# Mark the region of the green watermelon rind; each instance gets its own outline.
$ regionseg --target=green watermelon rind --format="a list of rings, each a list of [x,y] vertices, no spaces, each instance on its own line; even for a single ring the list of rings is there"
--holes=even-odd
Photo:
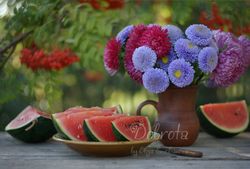
[[[125,135],[122,131],[120,131],[115,123],[116,122],[112,122],[112,126],[113,132],[115,136],[118,141],[134,141],[132,140]],[[149,121],[147,117],[144,117],[148,120],[147,121],[149,127],[149,131],[147,135],[148,140],[150,138],[152,133],[151,130],[151,126]]]
[[[123,135],[117,128],[113,122],[112,123],[112,129],[114,134],[117,141],[129,141],[128,137],[127,139],[126,136]]]
[[[123,110],[121,106],[122,105],[117,105],[116,108],[117,109],[116,113],[119,114],[123,114]]]
[[[198,112],[197,110],[198,117],[199,117],[202,128],[208,133],[217,137],[221,138],[225,138],[232,137],[239,134],[240,133],[247,129],[249,122],[249,114],[246,123],[240,128],[235,129],[235,130],[227,128],[220,126],[212,121],[205,113],[203,109],[204,106],[200,106]],[[244,106],[247,111],[247,109],[246,104],[244,100],[243,102]]]
[[[54,126],[58,133],[60,137],[61,137],[68,140],[77,140],[75,137],[71,136],[72,135],[68,133],[62,126],[63,126],[60,122],[55,116],[57,114],[52,114],[52,119]]]
[[[29,143],[38,143],[46,141],[52,137],[56,132],[56,131],[52,122],[51,119],[40,116],[36,118],[36,119],[24,125],[17,128],[8,128],[8,126],[6,126],[5,131],[15,138],[24,142]],[[33,125],[33,121],[36,123],[34,124]],[[33,127],[31,126],[34,125]]]
[[[96,135],[93,130],[88,123],[88,120],[84,120],[83,125],[84,131],[89,141],[94,141],[98,142],[105,141],[103,140]]]

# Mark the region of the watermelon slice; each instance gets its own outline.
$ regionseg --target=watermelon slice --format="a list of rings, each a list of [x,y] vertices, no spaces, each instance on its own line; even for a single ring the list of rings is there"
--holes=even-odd
[[[65,112],[53,114],[52,117],[55,127],[62,138],[80,141],[87,141],[87,137],[83,130],[82,124],[83,125],[83,120],[96,116],[109,116],[121,111],[116,107],[117,108],[104,108],[106,109],[100,108],[83,108],[77,107],[79,108],[74,107],[76,108],[71,108],[65,111]]]
[[[151,128],[150,123],[147,117],[143,116],[128,116],[126,117],[122,117],[113,121],[112,120],[112,125],[113,131],[118,141],[133,141],[144,140],[149,138],[151,134]]]
[[[35,143],[38,142],[42,142],[48,140],[53,135],[57,132],[56,131],[51,120],[49,115],[40,111],[33,107],[29,106],[27,106],[22,112],[5,127],[5,131],[15,138],[25,142]]]
[[[111,141],[116,141],[116,138],[114,134],[113,133],[112,126],[111,122],[116,119],[123,117],[125,116],[123,115],[114,115],[112,116],[100,116],[94,117],[87,119],[84,120],[84,130],[87,136],[89,141],[102,141],[106,142]]]
[[[200,106],[200,111],[198,112],[198,116],[200,120],[201,125],[205,131],[214,136],[223,138],[227,137],[231,137],[236,135],[243,131],[248,127],[249,121],[249,115],[246,103],[243,99],[243,101],[229,102],[226,103],[208,104]]]

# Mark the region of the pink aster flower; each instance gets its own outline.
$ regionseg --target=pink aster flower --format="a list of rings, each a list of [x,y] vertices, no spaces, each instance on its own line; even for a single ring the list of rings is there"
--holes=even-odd
[[[243,57],[245,69],[247,69],[250,65],[250,40],[247,36],[243,35],[241,35],[238,39],[241,45],[242,45],[243,51]]]
[[[140,70],[135,69],[132,59],[133,54],[134,50],[140,46],[138,42],[141,37],[143,33],[147,28],[147,26],[143,25],[138,25],[137,27],[136,25],[130,34],[129,39],[127,40],[125,52],[124,64],[125,68],[127,71],[130,77],[134,80],[141,84],[142,84],[142,72],[138,71]]]
[[[104,53],[104,64],[105,68],[107,71],[111,76],[115,75],[119,68],[119,55],[121,48],[121,43],[114,38],[109,41],[108,42],[105,48]]]
[[[169,38],[167,29],[163,29],[159,26],[154,25],[154,26],[147,27],[147,29],[143,32],[139,42],[140,46],[147,46],[154,50],[156,53],[158,58],[161,58],[165,56],[169,53],[171,47],[171,43]]]
[[[212,72],[210,80],[214,83],[208,82],[210,83],[220,87],[226,87],[236,82],[244,72],[243,53],[242,47],[237,38],[235,37],[230,33],[228,33],[220,31],[214,31],[213,34],[214,34],[214,38],[218,46],[220,52],[218,58],[219,56],[218,64],[214,71]]]

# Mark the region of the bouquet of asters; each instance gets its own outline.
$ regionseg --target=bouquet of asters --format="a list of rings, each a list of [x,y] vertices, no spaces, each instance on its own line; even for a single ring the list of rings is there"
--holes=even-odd
[[[161,93],[167,90],[168,86],[173,86],[181,88],[191,85],[195,85],[203,83],[211,87],[226,87],[237,81],[247,69],[250,64],[250,40],[244,35],[237,37],[231,33],[218,30],[211,30],[203,24],[194,24],[189,26],[184,32],[178,27],[174,25],[170,25],[160,26],[153,23],[148,25],[129,25],[119,32],[116,37],[108,41],[104,53],[104,66],[108,73],[113,76],[119,71],[123,72],[126,71],[132,79],[141,84],[151,93]]]

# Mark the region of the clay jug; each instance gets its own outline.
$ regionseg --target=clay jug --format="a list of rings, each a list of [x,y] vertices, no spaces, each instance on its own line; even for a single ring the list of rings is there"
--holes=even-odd
[[[193,144],[198,136],[199,130],[200,124],[199,126],[199,121],[197,115],[195,111],[195,107],[197,92],[197,86],[191,86],[183,88],[179,88],[170,86],[165,92],[158,94],[159,100],[158,102],[151,100],[147,100],[142,103],[138,106],[137,113],[139,115],[141,114],[141,110],[144,106],[149,104],[154,106],[158,112],[158,119],[155,124],[153,130],[161,134],[161,142],[166,146],[189,146]]]

